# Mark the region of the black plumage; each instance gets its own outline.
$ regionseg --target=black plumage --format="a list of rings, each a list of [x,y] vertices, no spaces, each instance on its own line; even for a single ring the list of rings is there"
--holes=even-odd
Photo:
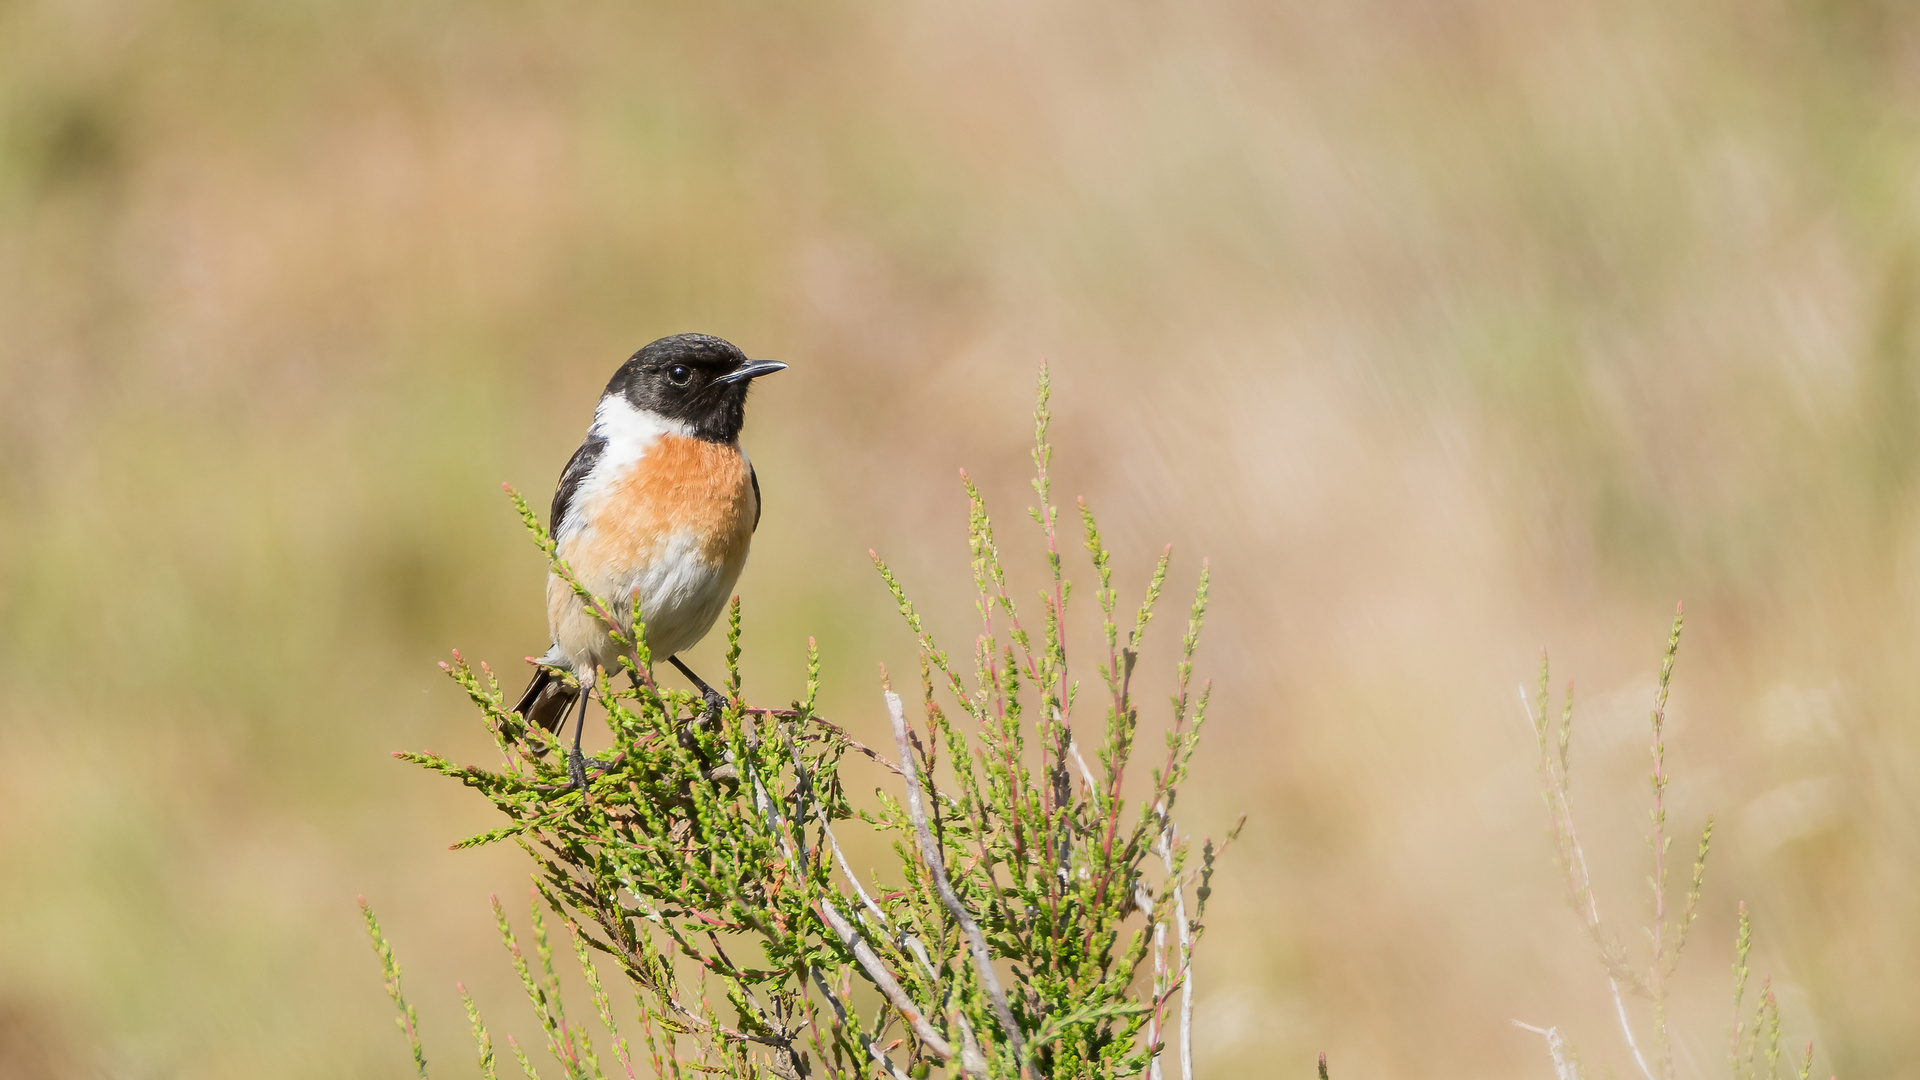
[[[607,440],[590,432],[586,439],[569,460],[557,485],[551,508],[549,531],[557,540],[576,492],[605,452]]]

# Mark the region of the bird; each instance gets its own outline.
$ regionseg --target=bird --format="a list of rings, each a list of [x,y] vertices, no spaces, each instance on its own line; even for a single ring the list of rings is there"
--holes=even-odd
[[[748,393],[755,380],[787,368],[781,361],[749,359],[737,346],[715,335],[685,333],[660,338],[639,349],[616,370],[599,400],[588,433],[563,470],[552,500],[549,529],[557,555],[591,594],[607,601],[613,619],[631,639],[636,608],[651,657],[664,656],[701,692],[709,713],[717,716],[725,700],[677,656],[703,639],[725,607],[745,563],[762,511],[758,475],[739,442]],[[538,669],[513,710],[530,723],[557,734],[577,701],[578,713],[568,767],[571,788],[587,788],[582,739],[588,696],[601,668],[617,668],[620,651],[602,620],[553,569],[545,585],[551,648],[535,660]],[[574,686],[557,673],[573,674]]]

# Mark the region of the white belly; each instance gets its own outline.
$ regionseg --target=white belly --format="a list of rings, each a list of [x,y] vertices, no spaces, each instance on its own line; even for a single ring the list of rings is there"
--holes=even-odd
[[[656,663],[690,648],[705,636],[725,609],[744,561],[714,563],[702,558],[700,541],[692,532],[671,536],[655,556],[636,570],[623,575],[601,575],[581,579],[594,594],[608,601],[623,633],[632,633],[633,605],[636,598],[650,656]],[[549,575],[549,606],[554,615],[554,648],[550,662],[563,662],[579,675],[589,676],[594,665],[617,670],[620,650],[609,637],[604,626],[558,577]]]

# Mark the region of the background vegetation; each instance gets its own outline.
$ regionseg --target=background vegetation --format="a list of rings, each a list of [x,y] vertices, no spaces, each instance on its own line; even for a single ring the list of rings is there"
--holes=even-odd
[[[966,632],[963,463],[995,503],[1021,505],[1033,364],[1053,361],[1059,491],[1099,506],[1120,580],[1143,581],[1164,537],[1187,572],[1208,555],[1217,587],[1203,667],[1218,687],[1185,813],[1196,833],[1251,815],[1212,904],[1203,1067],[1223,1076],[1308,1069],[1324,1047],[1342,1075],[1542,1076],[1541,1039],[1508,1023],[1553,1024],[1622,1076],[1608,995],[1548,861],[1529,727],[1514,693],[1546,644],[1582,700],[1573,797],[1604,905],[1630,926],[1643,898],[1645,717],[1672,601],[1686,599],[1689,641],[1666,720],[1674,821],[1717,815],[1714,864],[1671,1012],[1681,1075],[1718,1075],[1737,900],[1755,913],[1754,971],[1771,971],[1792,1045],[1818,1036],[1818,1075],[1892,1076],[1920,1052],[1907,1004],[1920,995],[1920,697],[1915,463],[1920,460],[1920,15],[1878,0],[1281,2],[695,5],[17,1],[0,5],[0,1065],[0,1076],[402,1076],[407,1069],[352,901],[365,892],[404,951],[430,1052],[465,1053],[458,977],[489,1017],[527,1024],[484,895],[525,896],[522,855],[444,850],[487,820],[463,793],[386,757],[400,747],[482,758],[486,739],[434,664],[452,644],[504,668],[541,645],[540,578],[496,485],[537,490],[558,474],[611,367],[647,338],[697,327],[794,365],[757,392],[747,435],[768,501],[744,592],[749,697],[788,697],[803,683],[807,634],[822,644],[821,712],[879,742],[875,662],[911,671],[914,646],[864,555],[882,549],[946,638]]]

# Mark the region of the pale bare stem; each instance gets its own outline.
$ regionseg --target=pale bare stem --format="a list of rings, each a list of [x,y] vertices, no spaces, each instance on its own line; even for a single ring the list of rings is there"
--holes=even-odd
[[[1153,1007],[1149,1015],[1147,1038],[1150,1049],[1149,1072],[1150,1080],[1162,1080],[1161,1050],[1162,1038],[1162,1008],[1168,985],[1165,959],[1166,943],[1165,921],[1156,917],[1153,924],[1152,962],[1153,966]],[[1144,911],[1151,912],[1157,909],[1154,900],[1147,892],[1144,883],[1136,886],[1135,903]]]
[[[829,843],[843,874],[859,896],[864,906],[878,921],[882,929],[897,933],[897,944],[913,954],[931,979],[938,979],[938,974],[923,943],[914,935],[903,930],[893,931],[892,925],[855,876],[823,814],[821,824]]]
[[[962,1052],[961,1056],[963,1067],[971,1075],[986,1076],[988,1063],[980,1047],[969,1022],[963,1013],[956,1009],[952,1011],[952,1017],[961,1032],[962,1042]]]
[[[1070,789],[1071,781],[1066,779],[1065,758],[1071,757],[1077,767],[1084,786],[1084,798],[1097,805],[1098,799],[1098,785],[1078,749],[1077,741],[1073,739],[1070,728],[1058,705],[1049,705],[1054,731],[1060,733],[1066,743],[1064,752],[1057,749],[1059,744],[1056,738],[1048,738],[1048,748],[1042,751],[1061,758],[1054,766],[1062,778],[1058,782],[1061,789]],[[1061,833],[1056,862],[1061,882],[1065,883],[1071,876],[1076,826],[1072,813],[1060,813],[1058,817]],[[1058,890],[1049,882],[1049,902],[1057,914]],[[1071,790],[1066,790],[1065,801],[1072,802]]]
[[[925,809],[917,767],[912,756],[902,702],[897,694],[888,689],[884,694],[906,779],[907,803],[922,853],[942,901],[968,936],[977,973],[994,1006],[996,1017],[1008,1039],[1021,1075],[1028,1075],[1024,1040],[1009,1007],[1005,993],[994,970],[984,938],[977,924],[956,895],[948,879],[940,849],[932,834]]]
[[[1068,749],[1078,768],[1090,799],[1097,800],[1099,791],[1098,784],[1078,748],[1077,741],[1070,741]],[[1057,708],[1054,712],[1056,723],[1064,723]]]
[[[844,1030],[854,1030],[850,1021],[847,1007],[817,967],[809,967],[808,971],[816,986],[831,1008],[840,1027]],[[862,1033],[857,1036],[862,1046],[879,1066],[894,1080],[909,1080],[908,1074],[899,1068],[873,1038]],[[826,1058],[824,1051],[821,1055],[824,1063]]]
[[[916,1035],[928,1049],[943,1060],[953,1057],[953,1049],[944,1037],[929,1023],[924,1014],[852,925],[831,902],[822,898],[819,903],[821,913],[843,945],[852,951],[858,964],[897,1012],[913,1027]]]
[[[1575,908],[1596,940],[1603,940],[1600,935],[1601,920],[1596,898],[1590,887],[1590,877],[1583,848],[1578,839],[1563,782],[1555,782],[1553,765],[1543,750],[1543,774],[1550,782],[1546,784],[1550,814],[1554,815],[1555,837],[1564,835],[1567,848],[1573,858],[1563,861],[1571,894],[1577,898]],[[1656,1080],[1637,1042],[1626,1010],[1619,976],[1613,958],[1603,953],[1610,988],[1623,1035],[1645,1080]],[[1525,688],[1520,686],[1519,696],[1530,730],[1539,733],[1544,722],[1535,719]],[[1577,903],[1578,899],[1584,899],[1584,905]]]
[[[857,962],[897,1009],[905,1001],[904,1017],[924,1023],[918,1010],[878,958],[831,903],[822,897],[819,903],[823,918],[853,953]],[[747,773],[754,792],[755,808],[768,823],[787,860],[798,867],[802,876],[806,874],[805,845],[792,840],[787,825],[750,764]],[[816,967],[808,970],[828,1000],[842,1029],[849,1030],[846,1008]],[[898,1069],[872,1039],[862,1034],[859,1038],[864,1048],[897,1080],[907,1080],[905,1073]],[[946,1056],[951,1056],[951,1048],[933,1032],[938,1047],[946,1049]]]
[[[857,878],[838,843],[823,806],[816,801],[815,805],[818,821],[844,877],[860,899],[862,905],[878,922],[883,930],[892,931],[892,925],[884,913]],[[899,943],[914,954],[929,977],[937,979],[937,974],[923,945],[917,937],[903,930],[897,933]],[[797,776],[810,783],[796,742],[791,748],[795,763]]]
[[[908,1021],[923,1044],[943,1060],[953,1057],[952,1045],[926,1020],[923,1010],[918,1007],[867,942],[831,901],[822,896],[817,904],[823,918],[844,946],[851,951],[857,964],[899,1014]],[[750,767],[749,772],[762,813],[780,830],[780,842],[804,875],[806,871],[805,844],[792,842],[786,835],[788,831],[767,797],[755,770]],[[842,870],[864,902],[885,925],[885,918],[852,874],[836,842],[831,842],[832,850],[839,856]],[[796,743],[789,742],[796,768],[796,777],[803,792],[811,784]],[[823,829],[832,840],[824,809],[815,804]]]
[[[1192,1047],[1193,989],[1191,927],[1187,918],[1184,896],[1186,883],[1175,878],[1172,850],[1176,827],[1163,812],[1160,816],[1166,827],[1159,840],[1159,851],[1173,887],[1177,933],[1177,968],[1181,991],[1180,1059],[1182,1080],[1193,1080]]]
[[[1557,1027],[1547,1028],[1540,1028],[1515,1019],[1511,1022],[1517,1027],[1544,1036],[1554,1066],[1556,1080],[1579,1080],[1578,1070],[1567,1050],[1564,1038],[1560,1034]]]

